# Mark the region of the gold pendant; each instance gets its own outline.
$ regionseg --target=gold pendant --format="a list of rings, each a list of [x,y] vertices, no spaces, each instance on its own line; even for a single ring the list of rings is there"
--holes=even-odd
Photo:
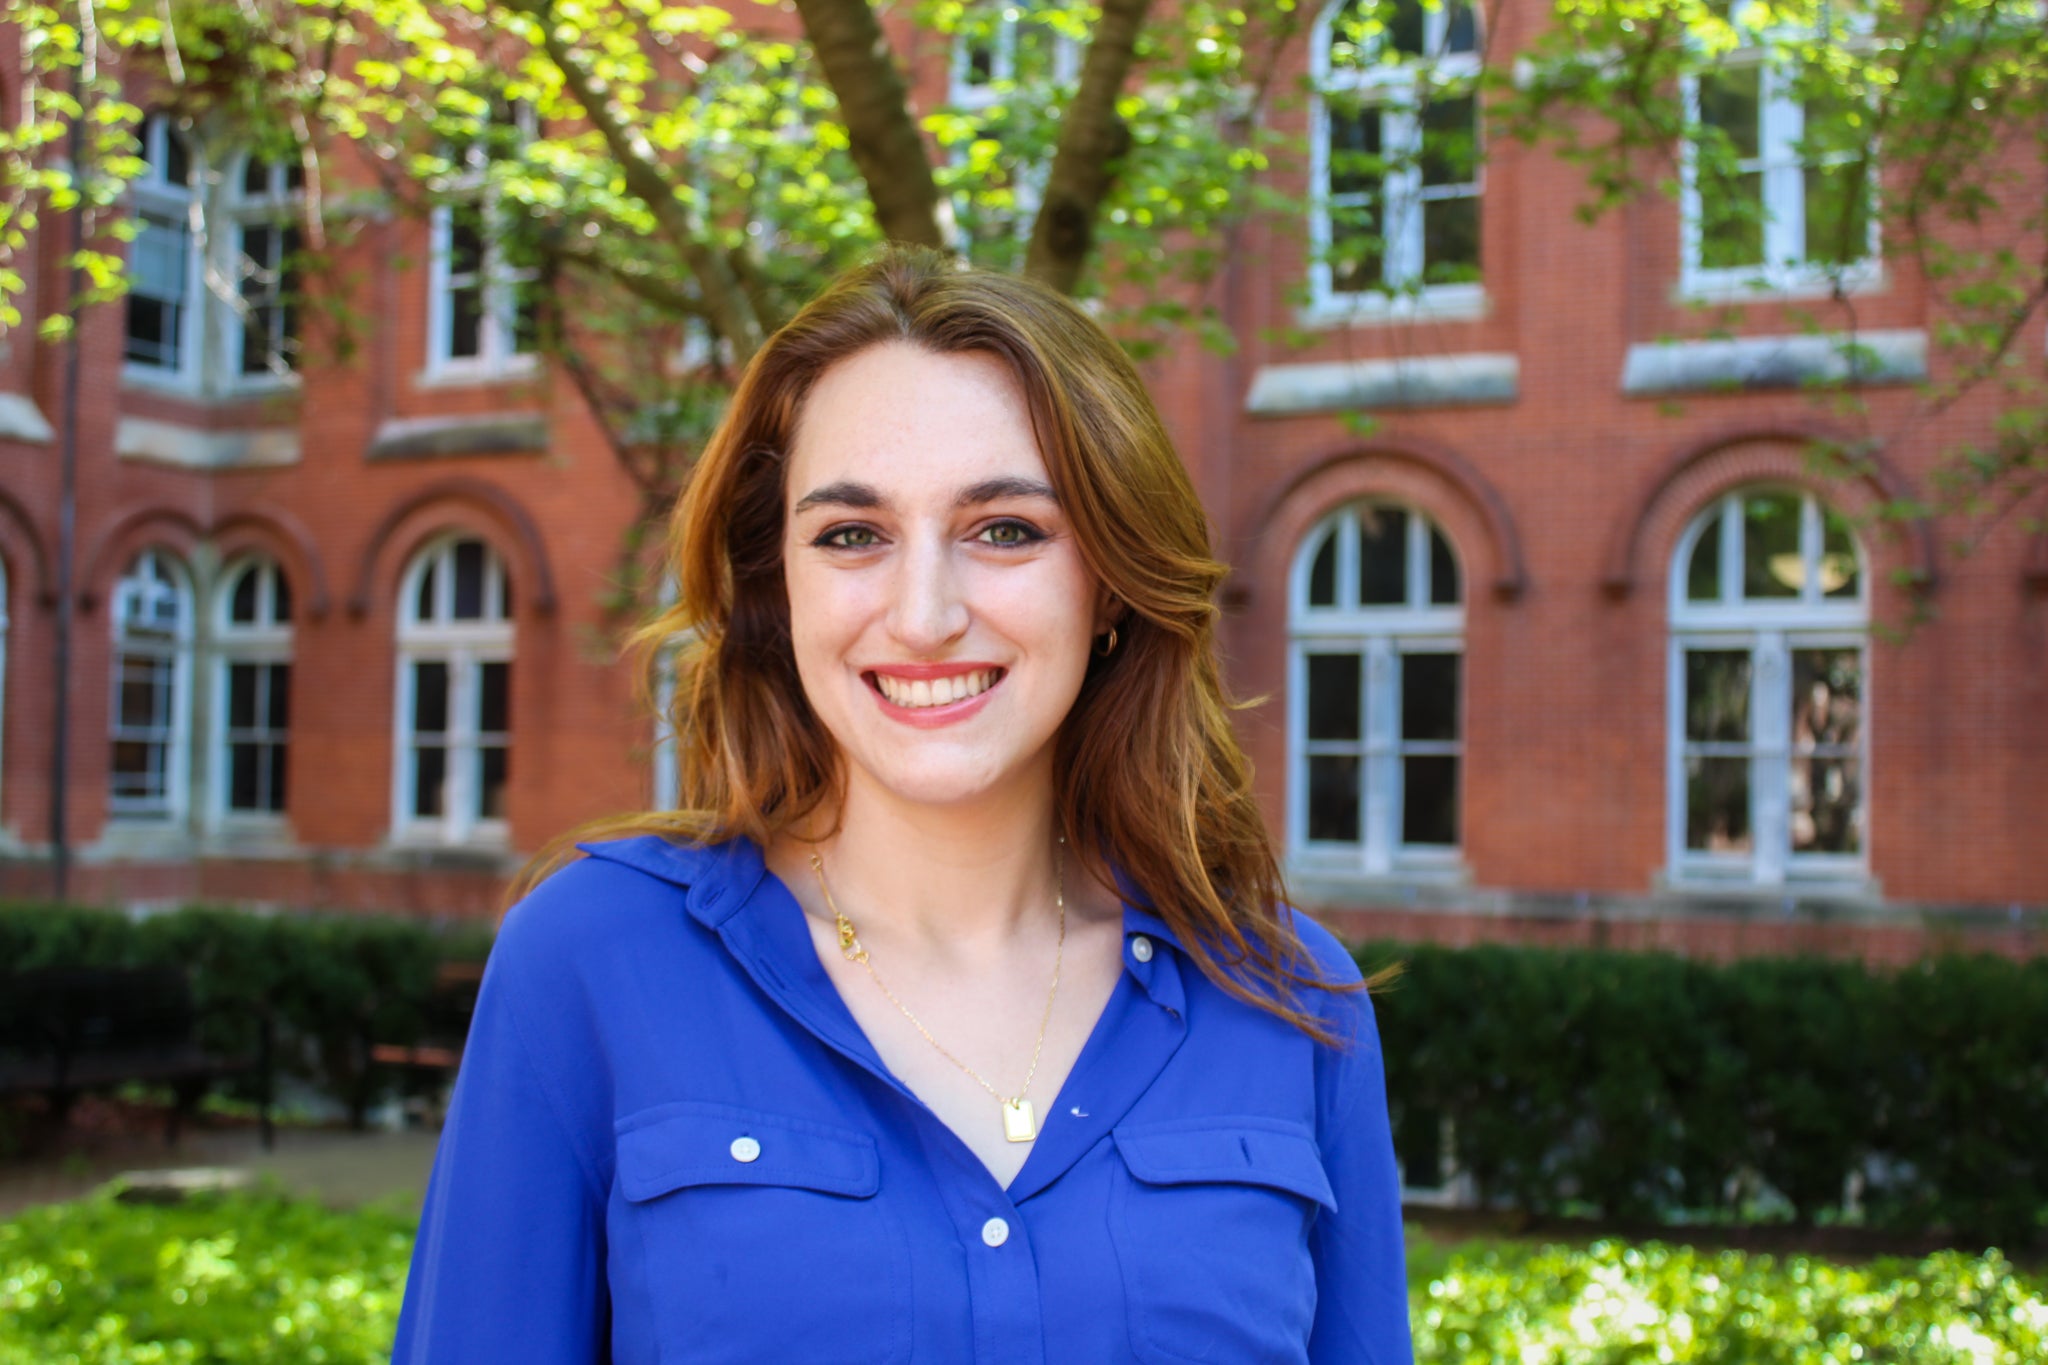
[[[1002,1101],[1002,1114],[1005,1139],[1013,1143],[1029,1142],[1034,1140],[1037,1132],[1034,1105],[1027,1099],[1020,1098]]]

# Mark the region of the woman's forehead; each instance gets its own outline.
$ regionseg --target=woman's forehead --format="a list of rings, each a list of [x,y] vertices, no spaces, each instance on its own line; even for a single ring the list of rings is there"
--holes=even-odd
[[[831,367],[820,377],[802,408],[785,477],[793,509],[819,489],[834,484],[856,484],[896,499],[945,497],[998,479],[1049,485],[1024,392],[1005,360],[983,352],[936,353],[898,342],[868,349]]]

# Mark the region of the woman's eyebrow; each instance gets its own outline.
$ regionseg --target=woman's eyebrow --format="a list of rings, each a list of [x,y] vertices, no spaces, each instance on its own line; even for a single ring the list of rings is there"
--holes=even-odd
[[[842,480],[822,486],[808,493],[795,504],[791,514],[799,514],[815,506],[827,505],[866,510],[881,508],[886,505],[886,500],[871,486],[851,481]]]
[[[962,490],[955,501],[957,507],[965,508],[1010,498],[1036,498],[1058,503],[1058,498],[1054,489],[1045,481],[1013,476],[1002,476],[975,483]]]

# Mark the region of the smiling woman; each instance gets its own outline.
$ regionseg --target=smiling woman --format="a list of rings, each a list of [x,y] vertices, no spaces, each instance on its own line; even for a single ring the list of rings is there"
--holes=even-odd
[[[1216,669],[1211,596],[1221,578],[1200,505],[1131,363],[1082,311],[1038,285],[899,250],[842,279],[763,347],[699,464],[670,536],[680,598],[648,639],[688,638],[675,695],[681,808],[612,819],[536,859],[493,954],[429,1194],[395,1361],[1405,1361],[1409,1355],[1396,1184],[1377,1041],[1357,970],[1329,936],[1288,910]]]

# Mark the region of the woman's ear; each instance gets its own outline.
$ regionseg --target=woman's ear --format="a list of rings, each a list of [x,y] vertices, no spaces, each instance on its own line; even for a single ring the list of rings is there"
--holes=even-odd
[[[1127,606],[1106,588],[1099,588],[1096,595],[1097,599],[1094,617],[1093,634],[1097,637],[1105,635],[1114,627],[1120,624],[1129,612]]]

